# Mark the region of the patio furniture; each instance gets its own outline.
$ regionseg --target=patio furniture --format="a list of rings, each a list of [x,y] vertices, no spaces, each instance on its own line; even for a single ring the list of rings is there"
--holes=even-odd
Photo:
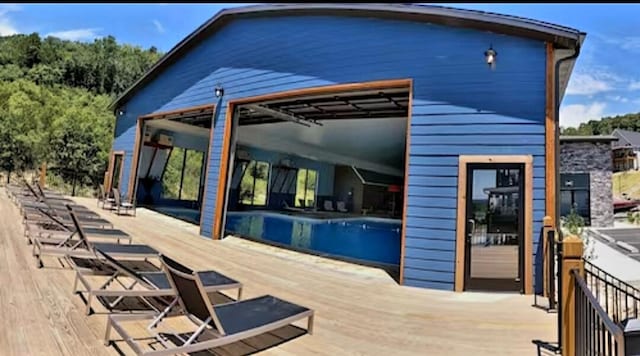
[[[117,297],[106,305],[111,309],[126,297],[138,297],[146,304],[157,312],[161,312],[147,299],[166,297],[174,297],[172,301],[167,304],[172,308],[177,302],[176,292],[172,288],[167,275],[162,270],[150,271],[136,271],[129,267],[120,260],[113,258],[106,252],[96,249],[96,254],[100,259],[93,259],[90,263],[97,264],[99,268],[86,268],[88,260],[84,259],[72,258],[76,272],[76,276],[74,284],[74,293],[87,293],[87,315],[90,315],[92,299],[103,297]],[[196,272],[203,282],[203,289],[208,293],[231,289],[237,289],[237,299],[240,301],[243,284],[215,271],[210,270]],[[107,278],[106,282],[94,289],[86,276],[102,275]],[[121,280],[124,278],[133,280],[133,283],[127,285]],[[77,291],[78,281],[84,286],[85,290]],[[123,288],[114,290],[114,285]],[[137,285],[140,289],[134,289]]]
[[[100,207],[100,203],[102,203],[102,209],[105,209],[105,205],[109,203],[109,209],[115,204],[115,200],[114,198],[109,196],[108,192],[105,190],[103,185],[99,185],[99,191],[98,195],[97,206]]]
[[[123,202],[120,194],[118,189],[116,188],[112,188],[113,194],[114,202],[112,205],[111,210],[115,211],[117,215],[121,215],[121,210],[124,210],[127,214],[130,210],[133,211],[133,216],[137,215],[136,214],[136,208],[135,204],[128,202]]]
[[[172,355],[182,353],[192,353],[225,345],[269,332],[303,319],[307,318],[307,333],[312,334],[314,313],[311,309],[291,303],[273,296],[267,295],[245,300],[213,305],[207,296],[203,280],[199,274],[161,254],[160,259],[172,287],[178,296],[177,300],[184,314],[197,328],[188,339],[173,331],[172,336],[181,343],[174,342],[173,346],[165,335],[154,332],[154,337],[167,349],[145,351],[124,328],[122,324],[131,321],[152,320],[146,329],[153,330],[163,321],[171,309],[167,309],[158,315],[142,314],[112,314],[108,316],[105,340],[105,345],[109,345],[111,329],[115,330],[134,351],[138,355]],[[210,336],[206,340],[198,339],[204,333]]]
[[[345,202],[341,201],[337,201],[336,206],[338,212],[340,212],[345,213],[349,211],[346,209]]]
[[[88,239],[75,214],[69,205],[68,209],[79,239],[78,240],[70,239],[60,243],[50,243],[46,240],[34,239],[33,250],[33,254],[37,261],[37,268],[43,267],[42,256],[65,257],[75,257],[96,258],[94,247],[107,253],[116,258],[141,258],[145,259],[159,256],[159,252],[147,245],[139,244],[133,244],[93,243]]]
[[[333,207],[333,202],[330,200],[325,200],[324,203],[324,210],[327,211],[335,211]]]

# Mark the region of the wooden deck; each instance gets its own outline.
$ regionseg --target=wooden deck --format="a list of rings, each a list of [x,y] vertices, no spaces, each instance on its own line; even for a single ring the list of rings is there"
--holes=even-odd
[[[533,297],[510,294],[455,293],[398,286],[394,280],[383,271],[283,250],[235,238],[213,241],[199,237],[193,227],[143,209],[139,210],[137,217],[119,217],[96,208],[95,200],[75,199],[80,203],[92,208],[132,235],[134,243],[146,243],[195,269],[214,269],[245,283],[244,299],[268,293],[311,308],[316,312],[314,335],[295,336],[295,332],[285,330],[214,352],[218,354],[240,354],[255,351],[282,342],[276,346],[263,350],[261,354],[292,355],[535,355],[532,339],[555,341],[555,316],[531,307]],[[106,355],[121,352],[131,355],[131,351],[123,342],[116,342],[117,347],[105,347],[102,343],[106,321],[105,314],[84,315],[85,307],[83,299],[72,294],[73,272],[60,266],[55,259],[47,258],[43,269],[37,269],[29,247],[22,236],[18,211],[8,200],[3,189],[0,193],[0,240],[2,256],[0,260],[0,348],[2,355]]]

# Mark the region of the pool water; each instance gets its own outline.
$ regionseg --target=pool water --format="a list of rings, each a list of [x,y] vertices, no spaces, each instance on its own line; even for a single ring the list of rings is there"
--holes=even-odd
[[[234,234],[239,236],[292,247],[293,249],[333,257],[364,262],[372,262],[376,264],[398,265],[400,257],[400,246],[401,222],[387,219],[363,218],[322,220],[298,217],[272,213],[242,213],[228,212],[225,227],[227,233]]]
[[[155,206],[151,208],[163,214],[171,216],[178,219],[196,224],[199,224],[200,218],[200,211],[198,210],[180,207],[162,206]]]

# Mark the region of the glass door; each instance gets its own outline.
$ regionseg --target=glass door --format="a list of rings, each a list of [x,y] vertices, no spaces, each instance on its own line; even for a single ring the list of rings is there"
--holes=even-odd
[[[524,211],[524,164],[492,164],[476,163],[467,165],[467,185],[465,247],[465,290],[508,291],[523,291]]]

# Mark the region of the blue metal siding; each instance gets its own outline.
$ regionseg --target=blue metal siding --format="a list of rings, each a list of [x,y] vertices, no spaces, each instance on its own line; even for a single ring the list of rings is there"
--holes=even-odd
[[[232,99],[316,86],[378,80],[410,78],[414,80],[408,180],[409,188],[405,269],[405,284],[452,290],[455,247],[457,176],[458,154],[503,154],[534,155],[534,237],[537,246],[538,232],[544,212],[544,185],[545,45],[541,42],[491,33],[419,23],[379,19],[319,16],[300,16],[244,19],[233,21],[194,48],[127,102],[127,119],[120,122],[115,146],[131,151],[135,128],[129,116],[214,102],[213,89],[217,83],[225,87],[225,97],[219,103],[213,136],[201,233],[210,237],[213,223],[227,102]],[[497,67],[492,71],[485,65],[483,54],[490,44],[499,52]]]

